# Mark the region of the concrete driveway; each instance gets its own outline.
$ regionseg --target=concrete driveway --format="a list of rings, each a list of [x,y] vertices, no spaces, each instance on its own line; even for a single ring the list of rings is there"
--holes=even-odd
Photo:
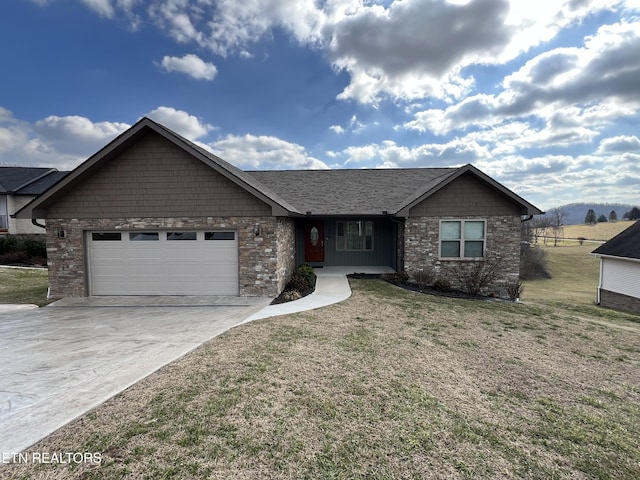
[[[65,299],[41,309],[0,312],[0,454],[18,453],[62,426],[163,366],[182,356],[208,340],[236,325],[268,305],[270,299],[238,297],[98,297],[83,299]]]

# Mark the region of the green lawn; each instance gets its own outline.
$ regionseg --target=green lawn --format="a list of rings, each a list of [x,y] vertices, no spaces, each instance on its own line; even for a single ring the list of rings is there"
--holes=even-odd
[[[35,304],[41,306],[51,303],[47,298],[48,278],[46,269],[24,269],[4,267],[0,266],[0,303],[5,304]]]

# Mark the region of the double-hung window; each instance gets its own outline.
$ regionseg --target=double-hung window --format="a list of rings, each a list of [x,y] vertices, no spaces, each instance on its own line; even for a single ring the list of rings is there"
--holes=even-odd
[[[338,251],[369,251],[373,250],[373,221],[338,221],[337,224],[336,247]]]
[[[0,229],[8,229],[8,216],[7,201],[7,197],[4,195],[0,195]]]
[[[440,258],[451,258],[474,259],[484,257],[485,243],[485,220],[444,220],[440,222]]]

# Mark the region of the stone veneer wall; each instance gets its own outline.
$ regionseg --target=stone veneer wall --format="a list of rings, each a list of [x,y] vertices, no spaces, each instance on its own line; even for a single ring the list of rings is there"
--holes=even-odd
[[[600,305],[604,307],[637,313],[640,313],[640,298],[638,298],[603,289],[600,289]]]
[[[278,294],[283,291],[289,281],[296,266],[296,231],[295,222],[292,218],[279,217],[277,223],[277,256],[276,260],[277,264],[277,277],[278,281],[277,286]]]
[[[405,223],[405,270],[409,275],[420,270],[432,271],[436,279],[447,279],[453,288],[461,288],[458,278],[461,269],[471,270],[478,261],[470,260],[451,260],[439,258],[439,220],[485,220],[487,235],[485,248],[486,256],[486,261],[499,261],[501,266],[500,272],[494,284],[485,289],[484,294],[494,294],[500,297],[507,297],[507,286],[519,279],[521,229],[519,216],[468,216],[457,218],[449,217],[409,217]]]
[[[239,292],[241,296],[259,296],[274,297],[278,295],[289,279],[295,263],[294,255],[295,247],[294,223],[291,219],[272,217],[186,217],[182,218],[124,218],[102,219],[48,219],[46,236],[51,296],[56,297],[70,296],[78,297],[87,295],[85,271],[86,267],[84,236],[86,230],[116,230],[169,229],[173,228],[190,229],[205,229],[209,228],[234,229],[238,231],[239,259]],[[58,238],[58,230],[65,230],[65,238]],[[260,234],[255,236],[255,225],[260,225]]]

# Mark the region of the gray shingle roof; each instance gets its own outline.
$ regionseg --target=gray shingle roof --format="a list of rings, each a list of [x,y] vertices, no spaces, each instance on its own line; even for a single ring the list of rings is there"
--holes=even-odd
[[[38,195],[42,193],[54,184],[69,172],[61,172],[51,168],[27,167],[0,167],[0,193],[7,194],[7,193],[19,195]]]
[[[592,253],[596,255],[601,255],[612,256],[635,259],[640,259],[640,221],[638,221],[599,247],[595,249]]]
[[[384,210],[391,214],[396,212],[406,204],[410,199],[436,185],[455,172],[457,168],[412,168],[406,169],[310,170],[252,171],[245,172],[294,205],[303,213],[310,212],[314,215],[381,215]]]

